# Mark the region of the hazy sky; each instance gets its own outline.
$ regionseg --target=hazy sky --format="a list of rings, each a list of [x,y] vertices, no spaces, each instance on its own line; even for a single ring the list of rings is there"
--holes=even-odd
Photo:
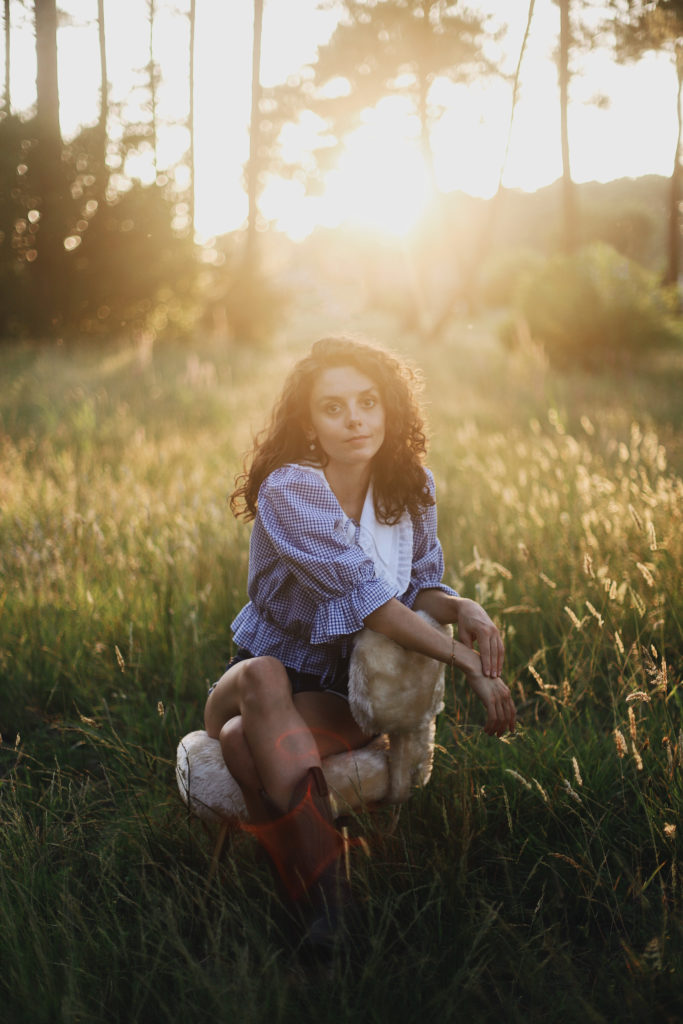
[[[650,57],[636,66],[618,67],[609,53],[597,52],[584,59],[573,82],[570,121],[573,177],[578,181],[670,172],[675,144],[675,72],[667,59]],[[252,23],[251,0],[197,0],[196,84],[197,227],[204,236],[239,227],[247,205],[241,188],[242,168],[247,155]],[[265,213],[294,235],[303,235],[317,221],[355,220],[388,230],[403,231],[418,215],[425,192],[425,177],[416,136],[416,125],[402,102],[392,99],[367,116],[366,123],[352,141],[322,200],[305,200],[297,186],[273,182],[261,202]],[[433,138],[439,182],[444,189],[461,188],[479,195],[492,195],[498,179],[510,106],[510,86],[499,80],[468,87],[439,83],[437,96],[446,109]],[[561,172],[557,77],[552,55],[558,39],[559,13],[552,0],[537,0],[505,180],[506,185],[532,190],[553,181]],[[97,117],[99,61],[95,26],[96,0],[64,0],[58,5],[73,18],[59,30],[61,119],[65,137]],[[262,79],[266,85],[282,81],[315,57],[316,46],[328,38],[337,19],[334,11],[318,11],[316,0],[266,0],[263,39]],[[169,124],[162,134],[161,164],[176,161],[188,143],[182,120],[187,114],[187,19],[169,9],[188,10],[188,0],[157,0],[156,55],[165,79],[160,93],[160,114]],[[147,0],[105,0],[109,71],[113,101],[126,101],[140,76],[135,74],[148,60]],[[12,102],[14,111],[27,109],[35,100],[35,55],[30,13],[14,0],[11,6],[12,43]],[[510,0],[505,4],[479,0],[479,8],[492,13],[503,10],[510,30],[493,49],[511,71],[516,61],[528,10],[528,0]],[[291,133],[291,146],[306,145],[306,133]],[[590,102],[598,93],[610,100],[607,108]],[[150,165],[135,168],[144,177]]]

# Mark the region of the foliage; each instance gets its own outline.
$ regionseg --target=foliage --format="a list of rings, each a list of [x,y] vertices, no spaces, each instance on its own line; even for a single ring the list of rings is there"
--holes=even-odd
[[[479,300],[487,307],[506,307],[511,305],[522,287],[522,283],[539,271],[544,262],[540,251],[527,247],[514,248],[510,247],[496,254],[486,263],[481,273],[481,279],[479,287]]]
[[[466,9],[462,3],[443,4],[443,0],[345,0],[340,6],[340,20],[329,41],[318,49],[317,60],[299,80],[269,90],[265,98],[265,109],[271,135],[270,144],[277,148],[277,137],[282,125],[313,113],[323,120],[327,130],[308,167],[289,168],[314,187],[319,175],[334,165],[346,137],[361,124],[362,111],[376,106],[385,97],[404,97],[419,121],[425,163],[434,177],[430,133],[443,111],[429,95],[437,76],[458,83],[471,81],[476,76],[493,72],[483,48],[485,20]]]
[[[86,129],[62,150],[63,183],[56,199],[60,249],[52,270],[52,286],[47,297],[41,289],[41,260],[44,256],[41,233],[41,150],[33,123],[7,117],[0,126],[0,337],[31,333],[46,334],[116,332],[138,326],[157,331],[159,327],[159,305],[170,306],[162,297],[172,288],[174,296],[170,318],[178,329],[191,314],[195,269],[194,251],[187,231],[176,229],[177,197],[169,187],[132,184],[123,192],[108,186],[108,171],[100,163],[100,141],[96,129]]]
[[[604,244],[596,243],[571,256],[556,255],[522,285],[516,304],[517,312],[525,319],[532,337],[541,342],[551,362],[557,366],[599,369],[645,363],[658,349],[680,343],[680,330],[675,321],[676,301],[674,294],[658,286],[655,276]]]
[[[652,50],[661,50],[675,54],[678,47],[683,17],[683,4],[678,0],[610,0],[617,16],[615,24],[617,51],[621,59],[639,59],[646,52]]]
[[[677,87],[675,97],[677,120],[668,214],[668,253],[665,283],[678,287],[681,242],[680,219],[680,203],[681,183],[680,153],[683,136],[683,115],[681,108],[683,93],[683,47],[680,42],[683,28],[683,5],[677,0],[612,0],[612,7],[616,8],[615,31],[617,56],[620,60],[627,61],[639,60],[649,52],[669,54],[676,74]]]
[[[683,482],[655,429],[653,416],[681,421],[680,370],[648,385],[646,373],[615,386],[608,376],[577,382],[552,375],[534,392],[530,367],[467,331],[433,353],[418,354],[426,372],[442,541],[451,585],[484,602],[504,629],[507,677],[519,702],[520,732],[506,743],[482,735],[480,711],[458,680],[439,723],[437,763],[431,786],[405,806],[393,833],[383,813],[351,822],[373,855],[352,854],[359,932],[322,976],[303,971],[292,922],[250,837],[237,832],[212,884],[205,881],[215,837],[187,818],[174,786],[173,767],[177,739],[200,724],[204,693],[229,653],[228,624],[244,600],[249,531],[230,518],[226,502],[232,476],[292,357],[285,349],[264,360],[258,354],[205,344],[194,351],[168,344],[146,359],[137,348],[71,349],[65,356],[44,347],[5,346],[0,355],[6,388],[0,393],[0,571],[5,582],[0,623],[0,951],[4,1013],[15,1024],[86,1021],[166,1022],[211,1016],[257,1022],[445,1019],[625,1022],[672,1018],[683,997],[680,870],[683,745],[681,726]]]
[[[605,207],[604,202],[582,207],[581,226],[581,234],[585,243],[592,241],[600,241],[604,242],[631,260],[647,265],[652,260],[653,240],[655,232],[655,224],[651,210],[644,204],[628,200],[623,205],[610,208]]]
[[[278,336],[292,298],[289,287],[277,274],[278,257],[273,239],[269,239],[255,264],[247,265],[244,260],[245,242],[245,231],[234,231],[214,240],[202,251],[207,264],[198,281],[202,305],[201,324],[204,329],[217,331],[229,342],[261,348],[269,344]],[[286,244],[288,258],[293,258],[292,243]]]

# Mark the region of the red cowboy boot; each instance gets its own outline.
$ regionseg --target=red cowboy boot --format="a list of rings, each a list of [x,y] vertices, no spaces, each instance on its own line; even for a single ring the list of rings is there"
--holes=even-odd
[[[342,866],[344,840],[335,827],[326,780],[320,767],[310,767],[294,788],[287,813],[280,815],[263,793],[265,801],[277,814],[270,823],[255,825],[244,825],[245,830],[251,832],[265,848],[274,864],[290,898],[301,906],[308,905],[310,918],[307,940],[312,946],[325,947],[332,945],[339,928],[342,906],[349,902],[350,888]]]

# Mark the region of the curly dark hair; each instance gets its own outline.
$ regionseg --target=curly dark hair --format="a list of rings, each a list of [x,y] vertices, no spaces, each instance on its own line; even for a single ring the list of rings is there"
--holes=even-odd
[[[309,416],[309,401],[315,379],[320,372],[331,367],[351,366],[372,379],[380,393],[385,412],[385,439],[373,462],[373,487],[375,510],[378,520],[390,524],[397,522],[404,510],[415,516],[434,503],[430,493],[422,461],[426,451],[425,423],[416,395],[422,389],[422,377],[418,370],[383,348],[345,337],[328,337],[317,341],[306,356],[295,365],[286,380],[281,394],[273,409],[269,424],[255,439],[253,449],[246,455],[244,470],[236,479],[236,488],[229,499],[233,513],[250,521],[256,516],[258,492],[263,480],[274,470],[287,463],[308,460],[310,452],[303,425]],[[324,451],[315,454],[323,467],[326,463]]]

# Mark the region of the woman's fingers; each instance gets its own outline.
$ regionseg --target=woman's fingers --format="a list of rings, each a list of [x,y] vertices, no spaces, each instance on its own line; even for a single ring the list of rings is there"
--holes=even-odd
[[[489,644],[490,668],[490,675],[494,677],[500,676],[503,670],[504,652],[504,647],[502,639],[498,630],[494,626]]]
[[[505,731],[514,731],[516,712],[510,689],[500,677],[492,678],[488,677],[483,673],[468,677],[469,684],[482,702],[486,710],[487,717],[484,729],[487,734],[501,736]]]
[[[480,605],[469,599],[460,599],[457,608],[457,616],[459,639],[470,648],[475,639],[479,649],[484,674],[490,678],[494,678],[500,675],[503,667],[504,647],[499,631],[489,616]]]
[[[503,669],[504,651],[504,645],[498,629],[491,622],[490,626],[481,627],[477,637],[482,664],[484,674],[492,678],[499,677]]]
[[[502,672],[504,660],[504,645],[500,634],[497,630],[495,639],[497,656],[496,661],[496,675],[500,675]]]
[[[509,688],[500,680],[500,687],[499,691],[491,695],[487,708],[487,722],[485,728],[487,734],[500,736],[507,731],[514,731],[516,716],[516,711]]]
[[[491,656],[491,645],[490,638],[482,633],[478,637],[479,650],[482,663],[482,668],[485,675],[490,677],[492,675],[491,668],[492,663]]]

